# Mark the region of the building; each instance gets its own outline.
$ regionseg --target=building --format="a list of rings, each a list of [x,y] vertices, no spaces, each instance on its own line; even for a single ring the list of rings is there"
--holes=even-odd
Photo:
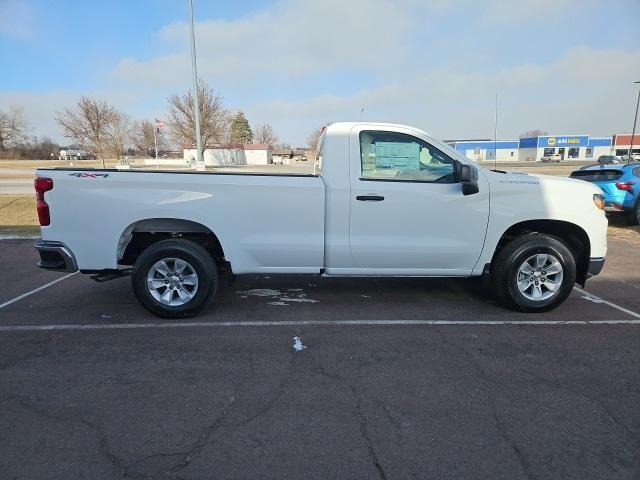
[[[475,161],[518,161],[518,149],[519,145],[517,140],[500,140],[496,141],[482,139],[484,140],[463,140],[447,141],[448,144],[468,158]]]
[[[203,155],[203,159],[206,166],[266,165],[273,163],[271,152],[268,145],[262,144],[224,144],[205,148]],[[196,148],[192,147],[183,149],[183,158],[186,163],[195,163],[197,156],[197,152]]]
[[[59,151],[58,160],[80,160],[95,159],[96,157],[88,152],[77,146],[68,146],[70,147],[65,147]]]
[[[631,146],[631,134],[614,134],[613,137],[613,143],[614,155],[619,156],[625,156],[629,154],[629,150]],[[640,134],[635,134],[633,137],[633,156],[636,158],[640,158]]]
[[[592,138],[587,135],[547,135],[543,136],[521,138],[519,141],[519,160],[524,161],[538,161],[543,157],[547,157],[558,154],[561,160],[585,160],[596,159],[601,155],[607,155],[611,154],[612,148],[612,139],[609,137],[597,138]]]

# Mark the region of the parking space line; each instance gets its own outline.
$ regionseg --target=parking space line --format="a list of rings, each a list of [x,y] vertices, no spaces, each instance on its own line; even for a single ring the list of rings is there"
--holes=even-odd
[[[640,324],[640,319],[629,319],[625,320],[569,320],[565,321],[557,320],[450,320],[293,320],[271,321],[230,321],[208,322],[179,322],[114,324],[24,325],[0,326],[0,332],[36,332],[59,331],[110,330],[181,328],[244,327],[317,326],[419,326],[423,325],[430,326],[434,325],[455,326],[496,326],[505,325],[514,326],[533,325],[538,326],[563,325],[567,326],[586,325],[601,325]]]
[[[43,290],[68,278],[79,273],[77,270],[76,272],[70,273],[64,276],[59,278],[21,295],[1,304],[0,305],[0,309],[1,309],[27,297],[33,294]]]
[[[586,296],[586,299],[593,301],[597,303],[601,303],[609,306],[618,310],[634,317],[640,320],[640,314],[625,308],[621,306],[601,298],[578,287],[574,286],[574,290]]]

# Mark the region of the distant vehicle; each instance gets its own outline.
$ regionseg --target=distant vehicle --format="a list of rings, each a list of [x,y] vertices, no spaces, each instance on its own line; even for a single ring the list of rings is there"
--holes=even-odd
[[[590,182],[599,187],[604,195],[604,212],[624,215],[630,225],[640,225],[640,163],[632,163],[606,166],[604,164],[582,168],[571,173],[570,177]]]
[[[94,160],[97,158],[95,154],[83,150],[77,149],[63,149],[59,151],[58,160]]]
[[[131,274],[133,291],[144,307],[160,317],[183,318],[197,314],[210,303],[218,287],[239,274],[312,274],[330,276],[366,276],[483,277],[486,286],[507,306],[522,312],[541,312],[556,307],[568,297],[576,282],[583,285],[588,278],[599,273],[605,261],[607,225],[600,188],[585,182],[556,177],[494,172],[483,168],[445,144],[412,127],[381,123],[346,122],[327,125],[318,142],[313,174],[181,172],[77,168],[41,168],[36,171],[37,210],[43,237],[37,244],[42,269],[84,272],[104,281]]]
[[[599,164],[604,165],[618,164],[621,163],[621,159],[619,157],[611,155],[601,155],[597,160]]]
[[[541,162],[546,163],[560,163],[561,159],[562,159],[561,155],[557,154],[551,154],[553,155],[548,155],[544,156],[541,158]]]
[[[640,161],[640,153],[633,153],[631,156],[631,158],[629,158],[629,154],[628,153],[623,156],[619,159],[623,162],[628,162],[629,160],[632,162],[636,162]]]

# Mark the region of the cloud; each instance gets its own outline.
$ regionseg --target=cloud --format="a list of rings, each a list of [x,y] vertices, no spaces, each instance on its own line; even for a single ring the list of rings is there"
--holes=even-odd
[[[439,137],[489,137],[493,136],[494,94],[499,94],[499,131],[502,138],[515,138],[523,131],[534,127],[561,133],[586,133],[605,136],[629,129],[628,123],[632,118],[632,104],[637,92],[630,80],[640,67],[640,53],[613,49],[598,50],[583,46],[568,50],[548,65],[525,64],[483,73],[473,73],[449,68],[429,71],[416,78],[361,90],[352,95],[322,95],[303,100],[290,101],[282,100],[258,101],[245,110],[261,122],[270,121],[278,131],[288,131],[300,142],[317,126],[328,122],[358,119],[361,106],[365,107],[365,120],[388,121],[415,125]]]
[[[22,39],[31,37],[33,33],[33,11],[29,4],[23,0],[0,0],[0,36]]]
[[[234,20],[206,20],[195,23],[199,74],[206,77],[243,79],[243,77],[255,80],[270,76],[306,77],[333,69],[372,70],[382,61],[386,67],[398,66],[410,60],[413,49],[408,47],[410,36],[418,28],[424,30],[429,28],[429,23],[420,21],[421,13],[431,9],[445,8],[442,1],[430,7],[419,6],[421,2],[381,0],[373,3],[363,0],[326,0],[321,2],[306,0],[280,2],[271,10],[259,11]],[[174,52],[145,60],[129,58],[121,60],[115,67],[113,74],[119,80],[137,82],[172,83],[174,74],[189,73],[188,24],[184,22],[175,22],[161,29],[156,37]],[[413,4],[413,11],[408,10],[407,4]]]

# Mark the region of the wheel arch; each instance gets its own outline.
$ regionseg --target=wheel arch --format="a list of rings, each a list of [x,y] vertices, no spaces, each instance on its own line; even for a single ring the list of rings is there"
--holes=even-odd
[[[146,218],[132,223],[123,230],[118,240],[117,249],[117,262],[121,265],[133,265],[140,254],[149,246],[159,241],[172,238],[185,238],[203,246],[216,262],[219,268],[226,266],[230,267],[226,259],[222,245],[217,235],[208,227],[200,223],[191,220],[175,218]]]
[[[502,248],[513,239],[520,236],[537,233],[550,235],[555,237],[562,241],[569,249],[574,257],[576,265],[576,282],[583,285],[586,280],[589,265],[591,248],[590,240],[586,231],[579,226],[573,223],[560,220],[536,219],[523,221],[510,226],[501,236],[494,251],[489,268],[490,270],[497,255]]]

